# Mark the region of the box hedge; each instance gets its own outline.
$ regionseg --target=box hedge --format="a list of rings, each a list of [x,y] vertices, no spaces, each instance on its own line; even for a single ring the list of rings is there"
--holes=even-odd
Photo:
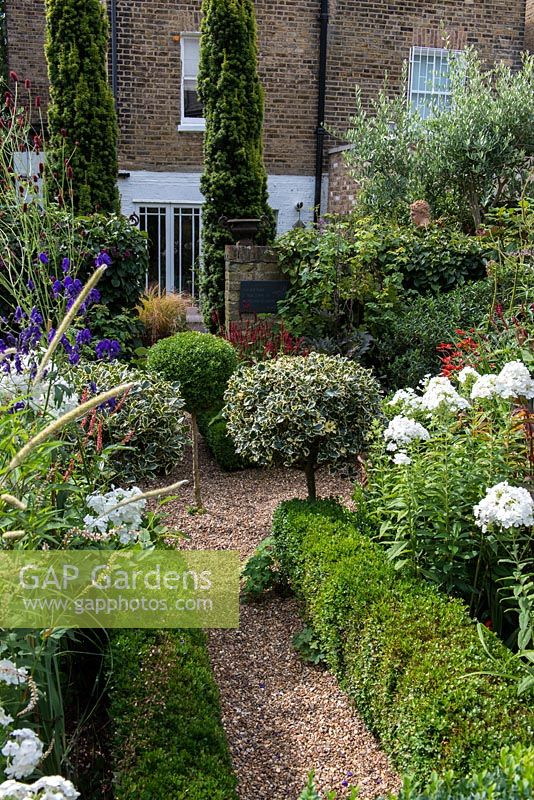
[[[431,586],[403,576],[396,571],[381,548],[357,530],[357,517],[330,500],[311,504],[295,500],[282,504],[274,514],[274,533],[281,567],[297,595],[305,603],[306,613],[329,664],[400,771],[426,780],[435,768],[440,775],[452,768],[461,774],[493,765],[503,747],[532,741],[534,722],[532,698],[518,700],[516,682],[487,673],[513,674],[516,668],[512,653],[490,632],[487,645],[495,661],[489,660],[463,602],[440,594]]]
[[[115,800],[154,800],[159,797],[179,800],[237,800],[235,778],[220,715],[218,690],[211,671],[204,633],[198,630],[131,630],[117,632],[112,635],[108,660],[110,675],[109,698]]]

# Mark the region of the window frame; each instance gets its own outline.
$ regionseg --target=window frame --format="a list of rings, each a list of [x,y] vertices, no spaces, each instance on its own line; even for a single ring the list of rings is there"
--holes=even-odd
[[[432,86],[431,90],[426,89],[424,90],[413,88],[414,68],[416,63],[416,57],[434,55],[434,64],[436,64],[438,58],[443,61],[444,56],[446,56],[447,65],[450,71],[451,59],[456,58],[461,54],[462,50],[455,50],[448,48],[444,48],[417,46],[411,46],[409,56],[408,89],[408,95],[407,100],[412,113],[418,113],[418,108],[413,99],[420,98],[431,101],[438,101],[442,98],[450,98],[452,94],[451,90],[434,89],[435,74],[432,77]],[[424,117],[420,114],[423,119],[427,119],[430,114]]]
[[[200,32],[187,31],[180,34],[180,50],[181,66],[180,89],[180,123],[178,126],[178,131],[201,132],[205,130],[205,117],[185,117],[185,81],[198,80],[198,75],[193,77],[185,74],[185,44],[187,40],[200,40]]]

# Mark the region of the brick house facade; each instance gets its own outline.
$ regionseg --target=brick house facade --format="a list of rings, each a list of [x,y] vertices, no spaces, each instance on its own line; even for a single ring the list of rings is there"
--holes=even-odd
[[[168,209],[158,217],[158,234],[165,218],[166,248],[172,258],[174,220],[171,208],[197,208],[202,201],[199,184],[202,167],[202,130],[184,124],[181,88],[185,40],[200,29],[200,0],[107,0],[116,30],[114,56],[110,61],[120,127],[120,187],[125,214],[153,208]],[[534,0],[362,0],[322,0],[328,7],[328,25],[324,123],[328,131],[324,149],[337,148],[330,158],[333,170],[330,197],[328,193],[327,158],[322,183],[322,209],[338,210],[337,196],[345,198],[350,189],[335,189],[346,184],[342,154],[338,149],[353,107],[355,86],[360,85],[364,102],[376,95],[387,71],[389,84],[400,87],[403,66],[413,53],[441,53],[444,48],[460,49],[475,44],[484,59],[517,64],[524,46],[527,5]],[[259,39],[259,69],[265,92],[265,160],[268,173],[271,205],[278,213],[278,231],[288,230],[298,219],[297,203],[303,203],[302,218],[305,223],[312,218],[316,183],[316,163],[319,45],[319,15],[321,0],[255,0]],[[46,67],[43,52],[44,26],[44,0],[7,0],[7,15],[9,66],[23,76],[31,77],[37,90],[46,97]]]

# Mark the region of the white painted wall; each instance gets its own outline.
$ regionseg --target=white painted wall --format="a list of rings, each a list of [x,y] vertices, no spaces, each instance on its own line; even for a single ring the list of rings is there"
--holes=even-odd
[[[119,188],[122,200],[122,212],[128,216],[134,212],[136,205],[152,203],[193,205],[203,203],[203,198],[200,189],[200,173],[130,171],[130,177],[119,179]],[[304,203],[300,218],[307,224],[313,220],[314,176],[273,175],[268,177],[269,202],[272,208],[278,212],[278,234],[291,229],[298,219],[298,213],[294,206],[300,202]],[[323,195],[327,197],[326,177],[323,182]]]

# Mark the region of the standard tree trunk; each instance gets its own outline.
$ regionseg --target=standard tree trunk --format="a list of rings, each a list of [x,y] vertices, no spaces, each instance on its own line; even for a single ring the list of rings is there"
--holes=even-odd
[[[191,414],[192,444],[193,476],[194,491],[195,503],[198,511],[203,509],[201,494],[199,460],[198,446],[199,436],[196,415]]]
[[[315,474],[317,466],[317,462],[319,447],[319,442],[314,442],[310,448],[310,452],[307,460],[305,463],[304,469],[306,477],[308,494],[308,500],[312,501],[316,500],[316,487]]]
[[[308,500],[312,501],[316,501],[316,492],[315,469],[315,462],[311,459],[306,463],[305,472],[307,484],[308,496]]]

